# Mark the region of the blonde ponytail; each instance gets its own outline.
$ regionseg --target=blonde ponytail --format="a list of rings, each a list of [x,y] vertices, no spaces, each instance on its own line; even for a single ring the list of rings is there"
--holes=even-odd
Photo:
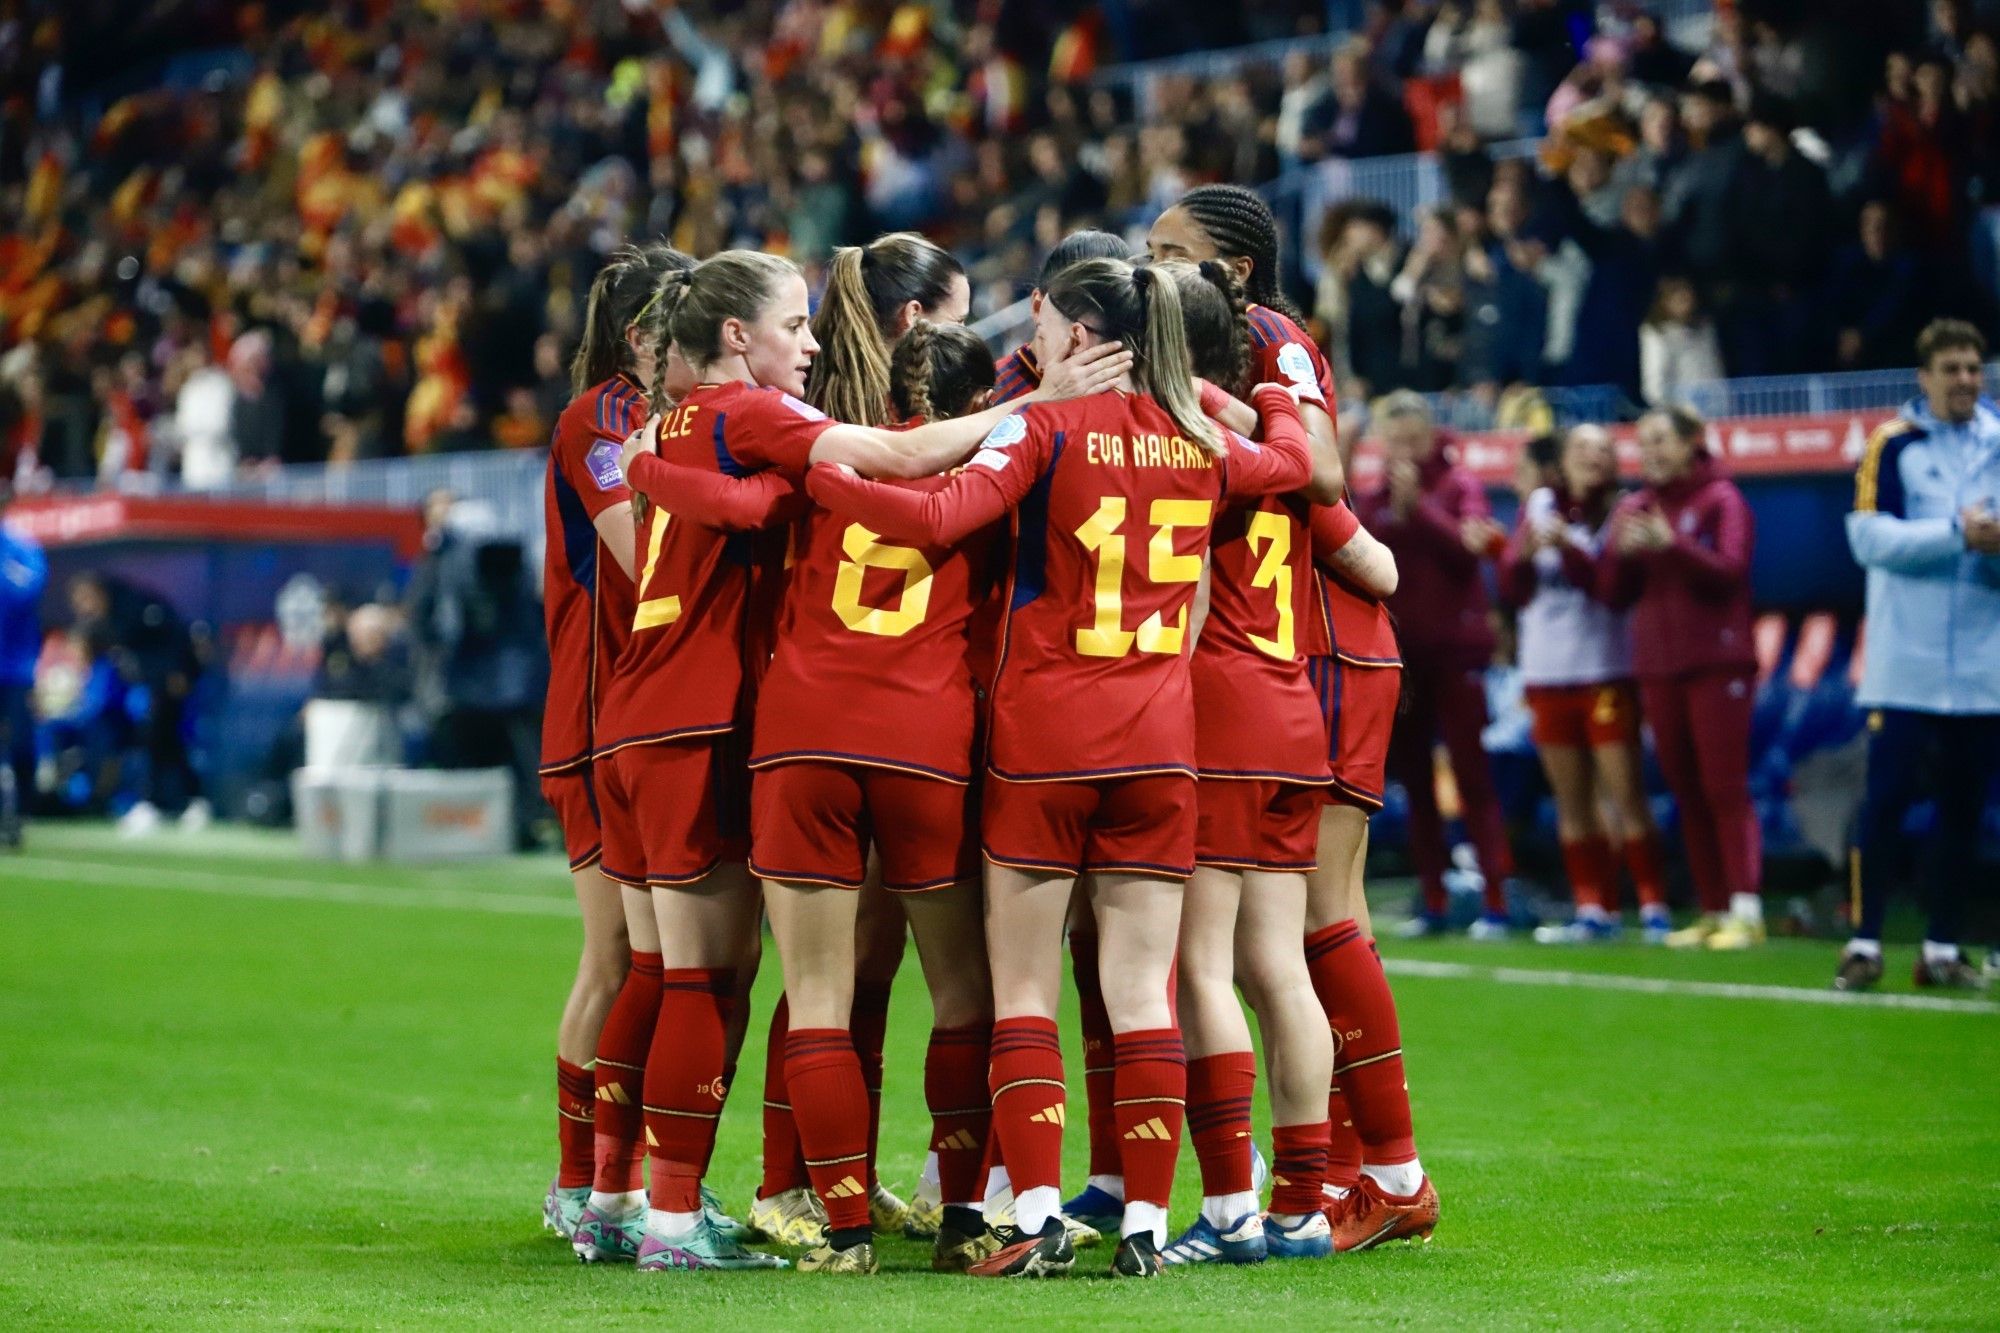
[[[1219,458],[1228,452],[1216,424],[1203,413],[1193,381],[1179,293],[1172,279],[1163,279],[1148,268],[1138,268],[1131,279],[1145,312],[1134,368],[1135,385],[1158,402],[1184,434]]]
[[[838,249],[829,270],[829,281],[811,328],[821,349],[811,368],[806,392],[807,401],[836,420],[869,426],[889,425],[890,353],[875,317],[863,273],[865,251],[859,246]]]

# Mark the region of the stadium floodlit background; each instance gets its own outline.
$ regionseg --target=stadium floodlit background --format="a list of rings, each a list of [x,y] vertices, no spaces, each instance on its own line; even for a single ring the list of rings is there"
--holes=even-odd
[[[1737,955],[1384,940],[1403,1013],[1418,1131],[1448,1209],[1434,1244],[1298,1272],[1196,1273],[1165,1289],[974,1290],[898,1276],[870,1295],[885,1323],[995,1315],[1092,1324],[1315,1314],[1412,1323],[1985,1326],[1994,1306],[1994,1004],[1911,992],[1904,971],[1869,998],[1825,991],[1847,913],[1845,850],[1862,783],[1863,580],[1841,529],[1867,436],[1916,394],[1914,337],[1939,316],[1994,332],[2000,305],[2000,11],[1954,0],[1291,0],[1239,7],[1146,0],[680,3],[659,0],[22,0],[0,7],[0,466],[10,527],[47,554],[31,638],[0,638],[28,836],[0,882],[0,1308],[23,1326],[583,1322],[700,1313],[788,1326],[840,1317],[842,1295],[784,1278],[681,1287],[577,1267],[535,1224],[550,1159],[546,1055],[576,946],[568,884],[532,780],[498,787],[496,860],[351,864],[294,806],[333,799],[292,780],[315,744],[308,703],[351,704],[387,721],[373,746],[408,770],[532,771],[541,683],[541,475],[589,280],[615,245],[657,235],[696,255],[740,245],[790,254],[818,291],[831,247],[914,227],[955,251],[972,275],[974,324],[1002,353],[1025,336],[1025,297],[1046,248],[1077,226],[1143,234],[1189,186],[1214,179],[1259,186],[1284,227],[1286,286],[1336,367],[1350,437],[1386,391],[1422,392],[1510,521],[1524,442],[1578,422],[1629,423],[1650,405],[1690,404],[1756,513],[1757,695],[1749,742],[1772,945]],[[1553,816],[1503,633],[1484,736],[1527,904],[1567,900]],[[903,985],[893,1015],[883,1176],[908,1182],[921,1119],[922,988]],[[1402,793],[1374,821],[1371,876],[1385,921],[1409,903]],[[733,1200],[756,1180],[754,1114],[726,1118],[714,1181]],[[1992,859],[1973,891],[1973,938],[1995,938]]]

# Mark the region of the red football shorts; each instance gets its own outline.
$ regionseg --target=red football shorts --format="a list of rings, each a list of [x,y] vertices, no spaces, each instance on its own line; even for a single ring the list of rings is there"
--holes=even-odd
[[[698,737],[690,739],[629,746],[597,758],[595,767],[604,846],[600,870],[610,879],[636,887],[668,887],[698,882],[722,862],[748,859],[746,773],[727,737]]]
[[[598,861],[602,852],[599,811],[595,794],[592,767],[588,762],[540,778],[543,797],[554,811],[561,828],[570,870],[575,871],[589,867]]]
[[[1010,782],[989,774],[984,788],[982,835],[986,859],[1014,868],[1072,874],[1088,871],[1121,872],[1179,879],[1192,874],[1197,820],[1195,779],[1183,773],[1173,773],[1074,781]]]
[[[1329,733],[1329,765],[1335,781],[1326,790],[1328,802],[1348,804],[1372,812],[1382,807],[1387,752],[1400,696],[1401,666],[1360,666],[1336,657],[1307,658],[1308,677],[1317,691]]]
[[[1529,687],[1523,693],[1532,718],[1531,738],[1539,746],[1595,747],[1638,743],[1640,714],[1636,686],[1631,680],[1597,684]]]
[[[762,879],[856,889],[862,884],[870,841],[878,851],[884,888],[898,892],[923,892],[978,878],[977,836],[971,812],[976,808],[971,787],[880,767],[799,760],[762,768],[753,775],[751,822],[751,871]]]
[[[1247,870],[1311,872],[1316,866],[1319,814],[1326,800],[1326,788],[1266,779],[1202,779],[1197,786],[1198,819],[1195,858],[1198,865]]]

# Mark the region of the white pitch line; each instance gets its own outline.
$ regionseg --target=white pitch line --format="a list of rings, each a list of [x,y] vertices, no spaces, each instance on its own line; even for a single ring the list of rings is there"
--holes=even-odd
[[[292,901],[325,902],[378,907],[471,911],[533,916],[574,917],[577,910],[573,899],[438,888],[388,888],[330,881],[285,878],[221,869],[195,871],[164,867],[69,861],[27,856],[0,861],[0,866],[14,867],[45,878],[99,886],[140,890],[149,888],[223,896]]]
[[[572,899],[437,888],[394,888],[271,876],[234,870],[191,870],[27,857],[0,860],[0,865],[45,878],[77,884],[132,889],[155,889],[242,898],[571,918],[577,912]],[[2000,1004],[1983,1000],[1891,993],[1846,992],[1772,985],[1681,980],[1559,970],[1496,967],[1390,957],[1382,964],[1388,974],[1431,979],[1475,980],[1501,984],[1591,989],[1710,998],[1970,1014],[2000,1014]]]
[[[1390,974],[1430,978],[1477,980],[1504,984],[1578,988],[1730,999],[1762,1000],[1803,1004],[1979,1014],[2000,1014],[2000,1005],[1989,1001],[1894,993],[1849,992],[1760,984],[1709,982],[1555,970],[1473,966],[1465,964],[1405,959],[1384,959],[1384,970]]]

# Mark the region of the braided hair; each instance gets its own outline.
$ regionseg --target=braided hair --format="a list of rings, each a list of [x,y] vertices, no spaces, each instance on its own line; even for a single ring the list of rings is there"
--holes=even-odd
[[[1268,205],[1254,190],[1234,184],[1207,184],[1189,191],[1176,204],[1213,242],[1219,254],[1227,258],[1249,258],[1252,267],[1244,286],[1248,299],[1300,322],[1302,315],[1282,292],[1280,281],[1280,239],[1276,219]]]
[[[1179,290],[1191,363],[1196,375],[1239,398],[1247,398],[1251,386],[1253,358],[1247,298],[1232,268],[1218,260],[1208,259],[1194,265],[1185,261],[1168,261],[1153,266],[1163,275],[1172,279]]]
[[[940,324],[920,317],[912,323],[892,352],[890,372],[890,398],[896,414],[902,419],[941,420],[965,415],[982,392],[990,392],[995,382],[995,365],[985,341],[963,324]]]

